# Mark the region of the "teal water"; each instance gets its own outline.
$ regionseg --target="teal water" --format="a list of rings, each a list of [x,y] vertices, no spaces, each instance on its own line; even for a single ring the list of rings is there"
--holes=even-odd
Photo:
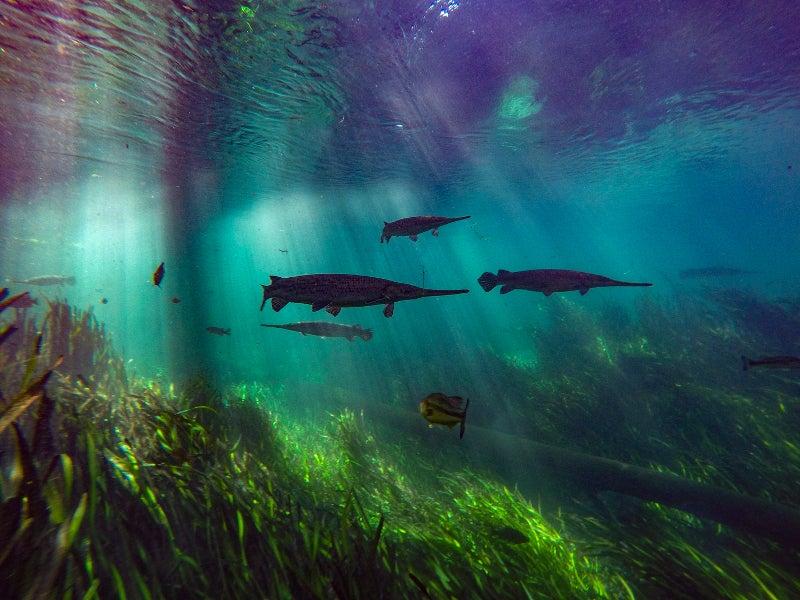
[[[740,355],[800,355],[800,12],[793,2],[682,4],[513,2],[502,5],[464,1],[317,4],[93,2],[0,4],[0,277],[18,280],[44,275],[73,275],[75,285],[37,287],[8,283],[13,294],[26,289],[39,300],[64,298],[77,307],[91,307],[135,376],[179,383],[200,372],[220,386],[253,381],[279,391],[287,403],[325,414],[330,407],[392,405],[415,410],[419,399],[434,391],[471,398],[470,424],[530,437],[547,428],[552,441],[587,451],[598,438],[656,440],[675,450],[677,426],[715,410],[675,400],[687,383],[714,394],[740,394],[771,408],[779,390],[787,424],[797,415],[797,371],[741,373]],[[378,307],[344,308],[336,318],[302,304],[260,311],[261,287],[273,275],[284,277],[315,273],[353,273],[434,288],[469,288],[469,294],[399,302],[391,319]],[[592,289],[587,295],[484,292],[476,281],[483,271],[570,268],[654,286]],[[590,406],[625,395],[619,431],[590,429],[615,425],[587,412],[585,422],[541,421],[556,397],[577,403],[594,379],[597,393]],[[324,339],[259,326],[311,320],[358,324],[375,332],[370,342]],[[379,243],[383,223],[414,215],[471,216],[431,233]],[[676,414],[636,412],[630,398],[661,395]],[[789,502],[779,472],[748,490]],[[633,449],[620,441],[618,459],[655,458],[658,442]],[[681,270],[724,266],[744,273],[684,279]],[[730,438],[729,454],[719,459],[732,472],[743,451]],[[167,271],[160,288],[152,285],[151,274],[162,260]],[[230,328],[230,336],[211,335],[208,326]]]

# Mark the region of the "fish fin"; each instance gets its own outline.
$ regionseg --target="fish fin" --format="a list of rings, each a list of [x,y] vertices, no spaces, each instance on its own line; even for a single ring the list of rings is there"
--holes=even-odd
[[[743,371],[747,371],[749,366],[750,361],[746,356],[742,355],[741,357],[742,365],[742,369]]]
[[[467,411],[470,403],[470,399],[468,398],[467,397],[464,410],[464,414],[461,420],[460,429],[460,439],[462,439],[464,435],[465,429],[465,424],[467,415]]]
[[[553,292],[549,290],[544,291],[542,293],[547,297],[551,296]]]
[[[409,238],[412,240],[410,241],[416,242],[418,238],[418,237],[415,233],[414,235],[410,235]]]
[[[354,336],[352,335],[348,335],[350,336],[346,336],[349,343],[354,341]]]
[[[282,278],[278,276],[271,275],[270,278],[271,285],[281,280]]]
[[[488,292],[492,290],[497,284],[497,276],[490,272],[485,272],[478,278],[478,282],[485,291]]]
[[[497,275],[499,277],[501,277],[509,275],[510,273],[509,271],[504,269],[499,269]]]
[[[268,288],[269,287],[262,284],[263,291],[262,302],[260,309],[260,311],[263,311],[264,306],[269,296]]]
[[[394,302],[389,302],[385,307],[383,311],[384,316],[388,318],[392,316],[394,311]]]
[[[585,295],[589,290],[589,288],[584,288],[580,290],[580,295]]]
[[[439,234],[439,232],[438,227],[435,227],[432,232],[433,237],[434,236],[438,236]]]
[[[500,290],[500,293],[503,294],[509,293],[509,292],[514,290],[516,288],[514,288],[510,285],[503,285]]]
[[[335,317],[336,316],[340,313],[342,307],[333,305],[329,305],[328,307],[327,305],[326,311],[330,314]]]
[[[285,300],[280,298],[274,297],[271,300],[271,305],[274,311],[277,312],[279,311],[289,303]]]
[[[321,301],[313,302],[311,306],[312,312],[315,312],[327,307],[331,304],[329,300],[323,300],[325,301]]]

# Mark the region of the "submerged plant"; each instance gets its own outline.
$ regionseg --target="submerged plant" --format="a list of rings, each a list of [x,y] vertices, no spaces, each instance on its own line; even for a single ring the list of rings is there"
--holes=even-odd
[[[254,383],[220,391],[199,378],[176,393],[145,381],[129,381],[115,361],[101,329],[86,314],[52,305],[41,333],[30,320],[19,321],[0,344],[0,367],[12,367],[0,390],[0,494],[0,580],[12,583],[3,591],[15,597],[270,598],[553,598],[716,597],[791,597],[799,592],[791,558],[782,557],[768,543],[732,532],[673,509],[607,496],[562,498],[565,509],[549,518],[497,475],[490,459],[478,464],[457,447],[435,448],[418,438],[408,439],[349,409],[315,419],[283,410],[280,388]],[[797,464],[797,447],[779,441],[774,414],[744,397],[702,391],[698,378],[686,376],[685,394],[726,406],[726,412],[747,415],[748,431],[737,431],[743,445],[761,437],[750,458],[739,463],[742,477],[714,459],[732,437],[691,427],[692,420],[714,423],[701,403],[676,407],[668,439],[679,440],[678,429],[708,451],[691,455],[676,448],[658,463],[648,441],[627,449],[627,453],[696,480],[716,482],[757,495],[766,481],[744,476],[756,468],[770,474],[769,457],[780,455]],[[632,326],[616,337],[609,331],[585,331],[583,360],[596,353],[591,369],[612,381],[626,376],[626,357],[636,354],[651,360],[650,349],[664,341],[635,345]],[[567,377],[541,384],[538,390],[582,391],[581,401],[599,406],[605,396],[582,390],[585,380],[574,369]],[[581,407],[552,402],[537,422],[542,428],[560,426]],[[619,443],[599,439],[597,431],[586,427],[570,444],[598,443],[599,452],[613,454]],[[657,388],[646,400],[649,412],[666,414]],[[773,481],[769,493],[790,493],[790,484]],[[718,416],[720,430],[744,422]],[[553,439],[579,430],[547,431]],[[94,333],[62,333],[88,326]],[[547,363],[546,347],[536,368]]]

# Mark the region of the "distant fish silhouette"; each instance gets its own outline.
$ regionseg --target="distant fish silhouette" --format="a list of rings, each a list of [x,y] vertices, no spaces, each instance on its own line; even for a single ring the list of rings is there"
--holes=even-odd
[[[206,328],[207,332],[212,334],[221,336],[225,335],[229,335],[232,333],[230,328],[225,329],[211,326]]]
[[[686,269],[679,272],[679,276],[684,279],[695,278],[729,277],[753,274],[756,273],[754,271],[744,270],[736,268],[715,266],[711,267]]]
[[[284,278],[270,275],[271,285],[262,285],[263,295],[261,311],[270,297],[273,310],[279,311],[290,302],[310,304],[313,312],[324,309],[333,316],[337,316],[343,307],[361,307],[385,304],[383,314],[387,317],[392,317],[395,302],[433,296],[453,295],[467,293],[467,289],[451,290],[440,290],[428,289],[375,277],[345,274],[311,274]]]
[[[299,322],[281,325],[261,324],[262,327],[275,328],[283,329],[298,332],[304,335],[312,335],[325,338],[334,337],[342,337],[351,342],[357,336],[368,342],[372,338],[373,334],[371,329],[362,329],[361,325],[357,324],[353,326],[344,325],[326,322]]]
[[[22,280],[15,280],[7,277],[6,281],[23,285],[47,286],[58,285],[74,285],[77,279],[73,276],[51,275],[53,276],[40,276]]]
[[[586,294],[590,288],[599,287],[622,286],[651,286],[651,283],[638,283],[618,281],[599,275],[577,271],[557,269],[545,269],[510,272],[502,269],[495,275],[487,271],[477,280],[485,291],[489,292],[497,285],[503,285],[499,293],[504,294],[517,289],[541,292],[548,296],[555,292],[580,291],[581,295]]]
[[[165,274],[164,262],[161,262],[157,268],[154,272],[152,278],[154,286],[160,286],[161,281],[162,281]]]
[[[470,216],[465,216],[453,218],[434,216],[415,216],[397,220],[389,223],[385,222],[381,237],[381,244],[386,240],[387,244],[392,236],[408,236],[412,241],[416,242],[420,233],[433,229],[432,236],[438,236],[438,228],[444,225],[458,221],[470,218]]]
[[[743,371],[746,371],[755,368],[786,369],[800,369],[800,357],[790,356],[778,356],[762,357],[758,359],[750,359],[743,355],[741,358]]]

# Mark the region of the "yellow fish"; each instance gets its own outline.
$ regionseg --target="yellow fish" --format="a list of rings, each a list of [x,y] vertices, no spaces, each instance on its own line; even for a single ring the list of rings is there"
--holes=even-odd
[[[458,396],[450,397],[438,392],[433,393],[422,399],[419,406],[421,415],[429,422],[429,426],[437,425],[444,425],[451,428],[460,422],[460,438],[463,438],[467,411],[470,402],[468,398],[465,403],[464,399]]]

